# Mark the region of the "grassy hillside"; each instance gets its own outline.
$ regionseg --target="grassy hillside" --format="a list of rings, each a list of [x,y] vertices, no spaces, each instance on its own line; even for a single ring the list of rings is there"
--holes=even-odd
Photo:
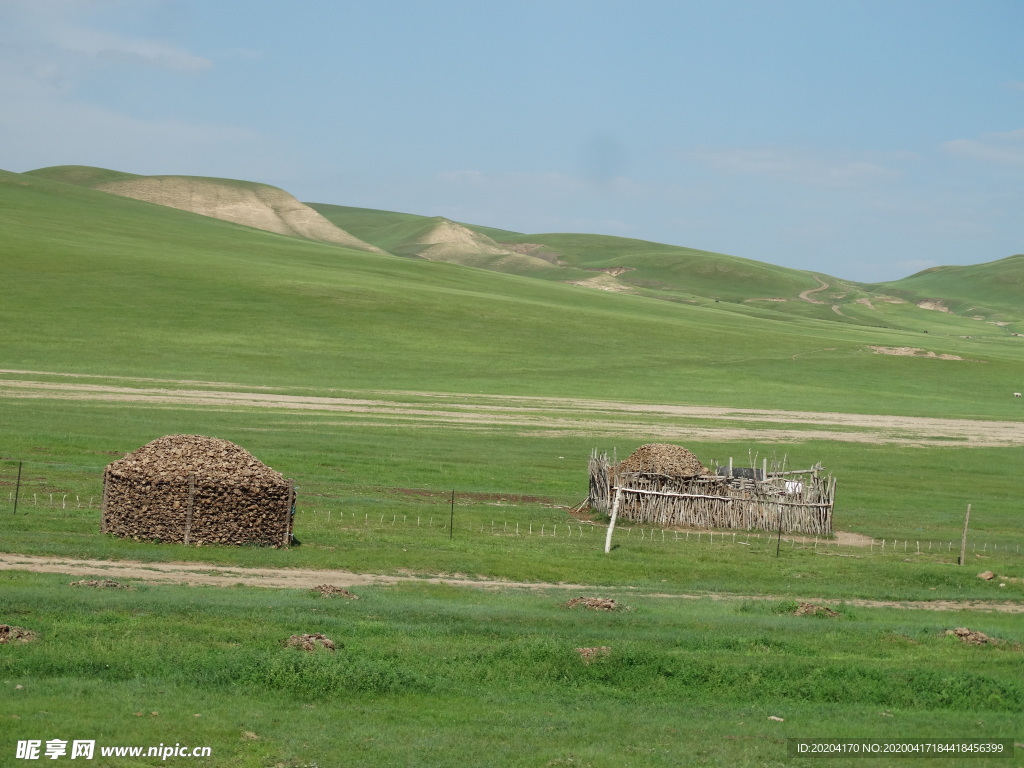
[[[375,246],[364,242],[338,227],[282,189],[264,184],[240,180],[174,175],[138,176],[97,168],[78,166],[58,166],[34,170],[26,174],[95,189],[106,193],[148,202],[284,235],[379,253]]]
[[[273,231],[371,251],[373,246],[395,255],[459,264],[481,269],[690,304],[731,303],[742,305],[732,309],[759,317],[781,314],[845,324],[962,336],[988,336],[1024,331],[1024,255],[972,267],[938,267],[898,281],[869,285],[700,250],[619,237],[582,234],[526,234],[406,213],[314,203],[305,210],[323,223],[284,223],[269,211],[250,219],[227,218]],[[27,175],[113,192],[126,185],[173,183],[202,185],[193,195],[224,194],[219,190],[236,190],[238,194],[291,197],[282,190],[248,181],[167,176],[147,177],[87,166],[57,166],[30,171]],[[158,192],[128,191],[129,196],[165,203]],[[230,211],[245,206],[238,200],[229,207]],[[329,221],[341,232],[325,231]],[[216,210],[197,210],[218,217]],[[169,203],[187,210],[186,203]]]
[[[946,266],[932,268],[903,279],[874,286],[899,296],[917,300],[938,300],[953,313],[964,316],[977,316],[993,322],[1007,322],[1016,332],[1024,332],[1021,315],[1024,310],[1024,255],[1019,254],[996,261],[970,266]]]
[[[545,259],[547,252],[538,256],[529,249],[496,240],[516,237],[516,233],[456,223],[442,217],[429,217],[369,209],[310,203],[310,207],[338,226],[395,255],[452,263],[500,272],[567,281],[592,277],[588,272],[556,267],[557,258]]]
[[[170,178],[201,179],[217,182],[226,186],[248,189],[273,188],[265,184],[244,180],[204,177],[176,176],[166,175],[148,176],[89,166],[67,165],[63,166],[53,166],[31,170],[20,175],[35,177],[94,189],[109,183],[151,178],[157,179]]]
[[[861,284],[820,273],[811,273],[717,253],[621,237],[583,234],[526,234],[468,224],[461,225],[489,239],[488,243],[515,252],[511,259],[489,255],[486,247],[474,250],[463,246],[446,255],[445,260],[486,269],[604,290],[697,305],[729,302],[731,310],[759,317],[794,316],[844,324],[955,336],[1003,336],[1024,326],[1024,279],[1019,256],[979,267],[938,268],[904,280],[875,285]],[[409,256],[423,256],[422,237],[444,219],[362,208],[309,204],[335,224],[392,253]],[[929,310],[935,297],[948,297],[942,306],[950,311]],[[986,322],[1006,323],[995,329]]]
[[[306,203],[332,222],[363,240],[391,253],[395,253],[406,243],[415,239],[439,221],[441,217],[430,217],[364,208],[359,208],[316,203]]]
[[[584,280],[610,270],[624,289],[631,289],[657,297],[690,298],[700,297],[739,300],[753,297],[783,295],[796,298],[800,291],[816,287],[817,283],[809,274],[726,255],[620,237],[580,234],[525,234],[465,224],[468,228],[506,248],[513,246],[522,254],[536,253],[553,267],[533,276],[562,281]],[[318,204],[309,204],[325,217],[367,241],[393,253],[407,253],[410,245],[441,220],[437,217],[422,217],[385,211]],[[487,267],[513,273],[520,265],[498,264]]]
[[[69,166],[53,166],[29,171],[23,174],[65,183],[94,188],[104,183],[142,178],[140,175],[95,167],[87,166],[67,165]]]
[[[364,253],[278,236],[167,208],[162,208],[32,176],[0,174],[0,222],[6,237],[1,261],[9,294],[0,311],[5,327],[16,330],[0,340],[0,357],[12,368],[231,380],[257,384],[577,395],[701,403],[813,409],[1007,416],[1002,394],[1019,370],[1022,348],[1014,338],[925,337],[881,328],[870,329],[762,311],[749,305],[707,302],[689,305],[614,294],[457,266]],[[873,354],[868,345],[912,346],[986,362],[920,360]]]

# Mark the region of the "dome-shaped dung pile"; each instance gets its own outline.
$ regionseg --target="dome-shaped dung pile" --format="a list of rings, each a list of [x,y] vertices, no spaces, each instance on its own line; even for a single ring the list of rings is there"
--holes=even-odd
[[[222,482],[240,484],[263,483],[279,484],[285,482],[282,475],[264,464],[243,448],[227,440],[196,435],[170,435],[154,440],[108,466],[107,472],[120,477],[148,478],[154,481],[187,480],[188,474],[193,474],[197,483]]]
[[[132,539],[193,544],[249,544],[276,546],[288,543],[291,537],[293,493],[291,484],[278,472],[265,465],[244,449],[226,440],[195,435],[172,435],[157,439],[109,465],[104,476],[103,531]]]
[[[654,443],[642,445],[618,465],[618,472],[660,474],[675,477],[689,478],[709,473],[707,469],[693,453],[678,445]]]

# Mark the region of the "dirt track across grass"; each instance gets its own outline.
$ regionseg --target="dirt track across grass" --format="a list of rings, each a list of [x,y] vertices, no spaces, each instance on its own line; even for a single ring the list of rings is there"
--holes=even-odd
[[[297,589],[312,589],[326,584],[340,588],[418,583],[443,584],[461,587],[493,590],[508,589],[553,590],[579,592],[594,591],[594,586],[564,583],[524,582],[468,578],[458,575],[397,575],[363,574],[342,570],[286,568],[252,568],[203,563],[92,560],[0,553],[0,570],[14,570],[41,573],[60,573],[77,577],[88,576],[194,586],[232,587],[236,586]],[[963,601],[887,601],[860,599],[827,599],[786,596],[744,595],[733,594],[647,593],[635,588],[601,588],[606,591],[624,592],[632,595],[674,599],[748,600],[774,600],[813,601],[820,604],[940,611],[970,611],[1012,613],[1024,613],[1024,603],[971,600]]]
[[[184,409],[270,409],[279,415],[330,417],[345,425],[432,427],[478,431],[512,430],[526,434],[553,437],[569,435],[636,437],[651,440],[689,440],[790,442],[819,439],[864,443],[924,446],[1024,447],[1024,422],[954,419],[661,404],[628,403],[585,399],[404,391],[344,391],[338,396],[275,393],[261,388],[228,383],[87,376],[38,371],[0,370],[0,398],[132,403],[144,406],[172,406]]]

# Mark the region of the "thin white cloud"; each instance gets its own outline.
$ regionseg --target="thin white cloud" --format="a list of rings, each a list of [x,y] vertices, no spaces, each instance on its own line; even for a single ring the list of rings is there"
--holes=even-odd
[[[158,37],[133,36],[98,27],[91,19],[97,12],[121,6],[136,13],[156,4],[142,0],[130,4],[122,0],[0,0],[0,49],[16,48],[18,53],[37,59],[59,61],[64,67],[74,69],[89,68],[91,64],[120,64],[130,66],[142,65],[163,68],[182,73],[198,73],[213,67],[212,60]],[[12,50],[1,50],[8,55],[12,55]]]
[[[897,171],[866,159],[852,159],[809,150],[773,147],[751,148],[725,148],[703,147],[681,153],[685,157],[692,158],[705,165],[722,172],[731,174],[763,176],[801,185],[839,187],[853,186],[899,175]]]
[[[50,29],[50,41],[63,50],[88,56],[107,62],[141,63],[185,73],[197,73],[212,67],[212,62],[208,59],[161,40],[129,37],[79,25],[69,25]]]
[[[960,139],[946,142],[941,146],[945,151],[958,156],[982,160],[999,164],[1024,165],[1024,129],[1017,129],[1006,132],[993,132],[982,134],[978,139]]]
[[[108,0],[52,0],[27,2],[0,0],[0,105],[0,169],[23,171],[43,166],[65,164],[95,165],[142,173],[201,173],[243,177],[255,172],[270,176],[286,172],[288,165],[273,142],[256,130],[199,118],[137,114],[133,104],[104,103],[83,96],[83,83],[103,82],[111,66],[133,69],[138,82],[146,82],[155,67],[185,78],[210,69],[211,61],[168,41],[97,29],[92,21],[94,12],[127,3]],[[146,6],[146,0],[131,1],[133,11]]]

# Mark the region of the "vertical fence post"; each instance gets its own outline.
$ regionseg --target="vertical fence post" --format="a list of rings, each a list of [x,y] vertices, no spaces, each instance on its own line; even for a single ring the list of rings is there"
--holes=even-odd
[[[105,534],[108,530],[108,516],[107,512],[108,508],[108,468],[105,468],[103,474],[103,483],[101,503],[101,517],[100,532]]]
[[[971,512],[971,504],[968,504],[966,512],[962,537],[960,555],[958,559],[958,565],[962,566],[965,562],[967,538],[970,512]]]
[[[610,552],[611,542],[621,497],[622,492],[621,487],[616,487],[616,491],[612,507],[610,522],[606,536],[605,549],[606,554]]]
[[[195,489],[195,474],[190,472],[188,480],[188,495],[184,539],[183,543],[187,546],[190,544],[190,535],[194,505]]]
[[[781,538],[783,530],[783,520],[784,508],[780,503],[779,508],[779,524],[777,545],[777,549],[776,553],[777,559],[780,555],[781,543]]]
[[[287,499],[285,510],[284,532],[281,544],[286,547],[292,544],[294,525],[294,518],[296,507],[296,488],[294,479],[289,479]]]
[[[16,515],[20,490],[20,482],[22,471],[22,463],[23,462],[19,461],[18,468],[18,473],[17,477],[15,494],[14,499],[13,512],[12,514]]]

